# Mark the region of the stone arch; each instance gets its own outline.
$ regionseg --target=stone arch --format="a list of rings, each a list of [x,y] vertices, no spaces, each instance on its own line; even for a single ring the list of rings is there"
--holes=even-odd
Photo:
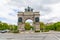
[[[33,12],[33,9],[29,7],[25,9],[25,12],[18,12],[18,18],[21,17],[22,17],[22,22],[18,22],[19,26],[18,24],[18,27],[20,31],[26,30],[24,28],[25,22],[27,19],[31,19],[34,23],[33,22],[34,29],[35,31],[40,30],[39,17],[40,16],[39,12]]]

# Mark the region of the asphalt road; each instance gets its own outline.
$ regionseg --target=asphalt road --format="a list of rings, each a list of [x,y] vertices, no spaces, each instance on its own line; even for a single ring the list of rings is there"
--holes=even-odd
[[[0,33],[0,40],[60,40],[60,32],[50,32],[46,33],[21,33],[17,34],[9,33]]]

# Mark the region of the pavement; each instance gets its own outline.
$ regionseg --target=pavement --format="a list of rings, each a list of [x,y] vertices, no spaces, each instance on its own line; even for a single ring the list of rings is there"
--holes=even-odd
[[[25,32],[27,33],[22,32],[24,33],[0,33],[0,40],[60,40],[60,32],[46,32],[34,33]]]

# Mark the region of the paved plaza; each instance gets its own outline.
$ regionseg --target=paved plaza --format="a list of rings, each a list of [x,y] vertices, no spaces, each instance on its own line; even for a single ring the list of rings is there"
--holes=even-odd
[[[21,33],[15,34],[17,33],[13,34],[15,33],[0,33],[0,40],[60,40],[60,32],[48,32],[44,33],[45,32],[41,33]]]

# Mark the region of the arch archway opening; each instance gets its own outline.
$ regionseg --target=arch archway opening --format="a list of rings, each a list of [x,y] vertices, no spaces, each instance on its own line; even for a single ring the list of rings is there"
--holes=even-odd
[[[24,22],[28,24],[26,25],[25,23],[25,28],[30,30],[34,30],[33,20],[29,19],[28,19]],[[30,24],[30,25],[29,26],[29,24]]]
[[[33,25],[33,21],[30,19],[28,19],[24,22],[27,23],[29,23],[32,27]]]

